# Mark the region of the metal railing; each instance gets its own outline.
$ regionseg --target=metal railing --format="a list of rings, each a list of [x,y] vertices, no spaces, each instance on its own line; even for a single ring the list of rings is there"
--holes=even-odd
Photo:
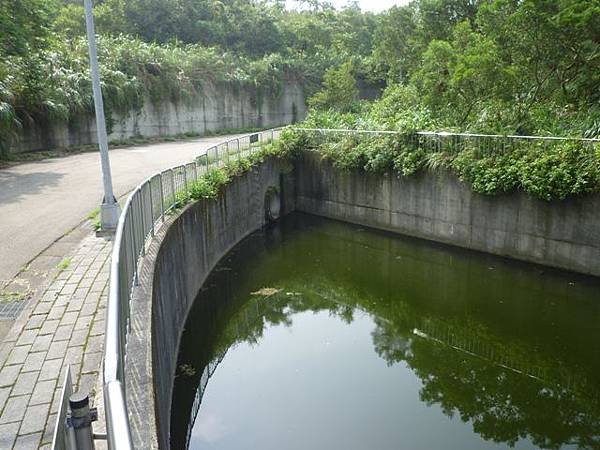
[[[167,214],[179,205],[182,199],[186,197],[192,183],[211,169],[225,166],[229,162],[252,154],[259,150],[262,145],[279,137],[281,129],[277,128],[228,140],[211,147],[192,162],[167,169],[148,178],[135,188],[126,201],[117,226],[112,254],[108,303],[107,307],[105,345],[103,371],[103,381],[108,445],[110,450],[128,450],[133,448],[125,391],[125,367],[131,296],[134,287],[138,282],[138,259],[145,255],[147,239],[154,236],[156,230],[164,221]]]
[[[340,135],[347,137],[352,135],[357,141],[373,139],[379,137],[385,137],[402,140],[406,144],[430,152],[441,152],[458,153],[465,150],[475,150],[483,154],[511,151],[517,150],[526,146],[536,145],[546,148],[563,143],[571,142],[590,150],[599,149],[600,139],[595,138],[544,136],[506,135],[424,131],[415,131],[407,132],[383,130],[337,129],[311,128],[303,128],[299,127],[294,129],[308,134],[317,143],[338,141]]]
[[[231,161],[250,155],[259,149],[263,144],[280,137],[281,127],[232,139],[211,147],[192,162],[167,169],[148,178],[135,188],[128,197],[119,220],[115,236],[111,264],[109,297],[107,309],[103,380],[108,445],[110,450],[128,450],[133,448],[125,394],[125,365],[131,294],[138,281],[138,261],[145,253],[148,238],[153,237],[156,229],[165,219],[165,215],[179,205],[182,198],[186,196],[192,183],[211,169],[224,166]],[[392,131],[333,129],[294,128],[296,130],[323,136],[339,134],[369,136],[384,135],[397,136],[407,142],[430,151],[452,150],[457,152],[469,148],[475,148],[485,151],[505,150],[517,147],[520,142],[538,142],[544,145],[565,141],[578,142],[596,149],[600,139],[568,138],[545,136],[486,135],[478,134],[435,132],[426,131],[407,133]]]
[[[494,365],[545,383],[547,385],[558,385],[567,390],[584,392],[596,401],[599,397],[600,393],[585,377],[576,372],[572,372],[559,364],[549,363],[545,365],[548,361],[532,359],[533,355],[525,349],[517,347],[511,351],[501,342],[493,342],[482,337],[475,331],[433,319],[423,319],[412,331],[414,336],[436,342]]]
[[[198,414],[201,403],[209,381],[214,374],[216,370],[227,354],[227,349],[225,351],[213,358],[204,368],[199,381],[194,398],[190,415],[190,419],[188,423],[188,427],[186,432],[185,449],[188,449],[194,424]]]

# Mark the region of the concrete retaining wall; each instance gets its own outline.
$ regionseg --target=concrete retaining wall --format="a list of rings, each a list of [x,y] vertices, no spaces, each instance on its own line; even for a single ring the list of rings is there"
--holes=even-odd
[[[297,210],[477,250],[578,272],[600,276],[600,195],[583,196],[555,202],[537,200],[523,193],[514,193],[509,195],[485,196],[476,193],[450,173],[423,173],[407,177],[399,177],[395,174],[375,175],[360,171],[347,172],[335,169],[330,163],[322,161],[318,154],[306,151],[296,166],[296,206]]]
[[[258,100],[256,90],[238,89],[225,85],[205,87],[204,94],[180,103],[167,102],[156,105],[147,98],[142,108],[138,111],[131,111],[125,114],[114,113],[107,120],[109,128],[109,140],[113,141],[138,136],[151,137],[193,133],[202,134],[226,129],[265,128],[288,124],[305,117],[306,109],[302,86],[294,81],[283,84],[281,93],[274,97],[267,93]],[[71,123],[33,124],[24,124],[11,148],[13,153],[93,144],[97,142],[95,119],[93,115],[86,115],[72,119]]]
[[[279,186],[283,203],[282,214],[296,210],[523,260],[600,276],[600,196],[588,196],[550,203],[536,200],[522,193],[496,196],[485,196],[477,194],[451,174],[445,173],[399,177],[395,174],[375,175],[359,171],[346,172],[337,169],[314,153],[305,152],[297,162],[292,176],[282,176],[285,164],[271,159],[228,185],[219,200],[201,201],[189,206],[161,228],[142,262],[139,287],[134,290],[126,370],[127,398],[135,447],[168,449],[171,412],[171,401],[180,337],[189,311],[204,281],[218,261],[242,239],[265,224],[265,195],[270,186]]]
[[[281,182],[283,164],[275,159],[269,159],[259,167],[236,179],[226,186],[218,200],[199,201],[186,208],[183,212],[164,226],[153,241],[140,269],[140,286],[134,290],[131,315],[132,319],[127,352],[130,356],[127,362],[127,400],[130,411],[135,448],[157,448],[168,449],[171,411],[171,398],[177,359],[179,341],[189,310],[205,279],[219,260],[242,239],[265,224],[265,195],[270,186],[286,191]],[[287,210],[284,202],[283,213]]]

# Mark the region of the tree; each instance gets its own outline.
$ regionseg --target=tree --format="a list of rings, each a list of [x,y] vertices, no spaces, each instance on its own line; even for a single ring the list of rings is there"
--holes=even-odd
[[[425,43],[426,44],[433,40],[449,40],[453,32],[453,28],[458,24],[466,20],[472,22],[475,18],[480,4],[483,4],[482,0],[418,0],[419,15],[423,32]]]
[[[0,31],[0,57],[8,55],[16,55],[23,56],[44,46],[49,33],[52,19],[52,13],[57,10],[54,0],[3,0],[0,4]]]
[[[348,61],[337,68],[331,68],[325,73],[322,90],[309,99],[309,106],[322,109],[331,109],[343,112],[351,111],[355,106],[358,99],[358,90],[356,86],[356,81],[353,75],[352,61]]]
[[[375,41],[374,58],[379,69],[386,73],[390,80],[401,82],[406,81],[408,77],[418,65],[420,57],[423,51],[423,42],[417,15],[417,10],[413,3],[408,6],[392,8],[381,16],[375,34]]]

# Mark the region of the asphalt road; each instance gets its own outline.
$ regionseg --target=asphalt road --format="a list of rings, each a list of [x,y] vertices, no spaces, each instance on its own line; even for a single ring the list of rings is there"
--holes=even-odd
[[[0,282],[12,279],[26,263],[30,261],[54,241],[79,224],[102,201],[102,186],[99,153],[91,152],[60,158],[48,159],[37,162],[27,163],[0,170]],[[208,147],[234,136],[218,136],[187,141],[147,145],[109,151],[115,195],[119,197],[127,193],[146,177],[162,169],[192,160],[196,156],[205,152]]]

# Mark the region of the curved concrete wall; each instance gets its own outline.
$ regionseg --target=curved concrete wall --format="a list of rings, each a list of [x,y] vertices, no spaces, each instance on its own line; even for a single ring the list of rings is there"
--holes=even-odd
[[[301,211],[450,244],[466,248],[593,275],[600,276],[600,195],[582,196],[554,202],[541,201],[522,193],[492,196],[479,195],[450,173],[423,173],[407,177],[399,177],[395,174],[375,175],[360,171],[344,171],[336,169],[314,152],[305,152],[296,165],[296,209]]]
[[[294,173],[283,176],[285,163],[270,159],[225,187],[219,199],[202,201],[190,205],[161,228],[142,261],[139,286],[134,290],[126,363],[127,398],[135,447],[168,449],[171,412],[171,400],[180,336],[191,306],[204,281],[218,261],[243,238],[265,224],[265,195],[272,186],[279,187],[283,214],[296,210],[523,260],[600,276],[600,195],[588,196],[550,203],[536,200],[522,193],[496,196],[478,195],[450,174],[422,174],[409,177],[399,177],[393,174],[375,175],[359,171],[346,172],[336,169],[313,152],[306,152],[296,161]]]
[[[302,86],[294,82],[283,83],[281,93],[275,97],[265,94],[257,105],[256,90],[240,89],[225,85],[205,87],[205,95],[199,95],[184,102],[164,102],[160,104],[154,104],[147,98],[140,111],[131,111],[124,114],[114,113],[110,119],[109,140],[113,141],[138,136],[151,137],[193,133],[203,134],[224,129],[265,128],[288,124],[304,118],[306,113],[305,101]],[[93,144],[97,142],[95,119],[92,114],[74,118],[70,123],[34,124],[25,124],[11,148],[12,153]]]
[[[248,173],[235,179],[223,189],[222,195],[216,200],[203,200],[190,205],[163,227],[151,244],[140,270],[140,284],[134,291],[127,351],[129,356],[126,366],[127,396],[135,448],[169,448],[169,441],[171,398],[177,359],[179,340],[190,308],[204,281],[218,261],[243,238],[265,224],[265,195],[268,189],[274,187],[281,189],[282,170],[283,164],[275,159],[269,159]]]

